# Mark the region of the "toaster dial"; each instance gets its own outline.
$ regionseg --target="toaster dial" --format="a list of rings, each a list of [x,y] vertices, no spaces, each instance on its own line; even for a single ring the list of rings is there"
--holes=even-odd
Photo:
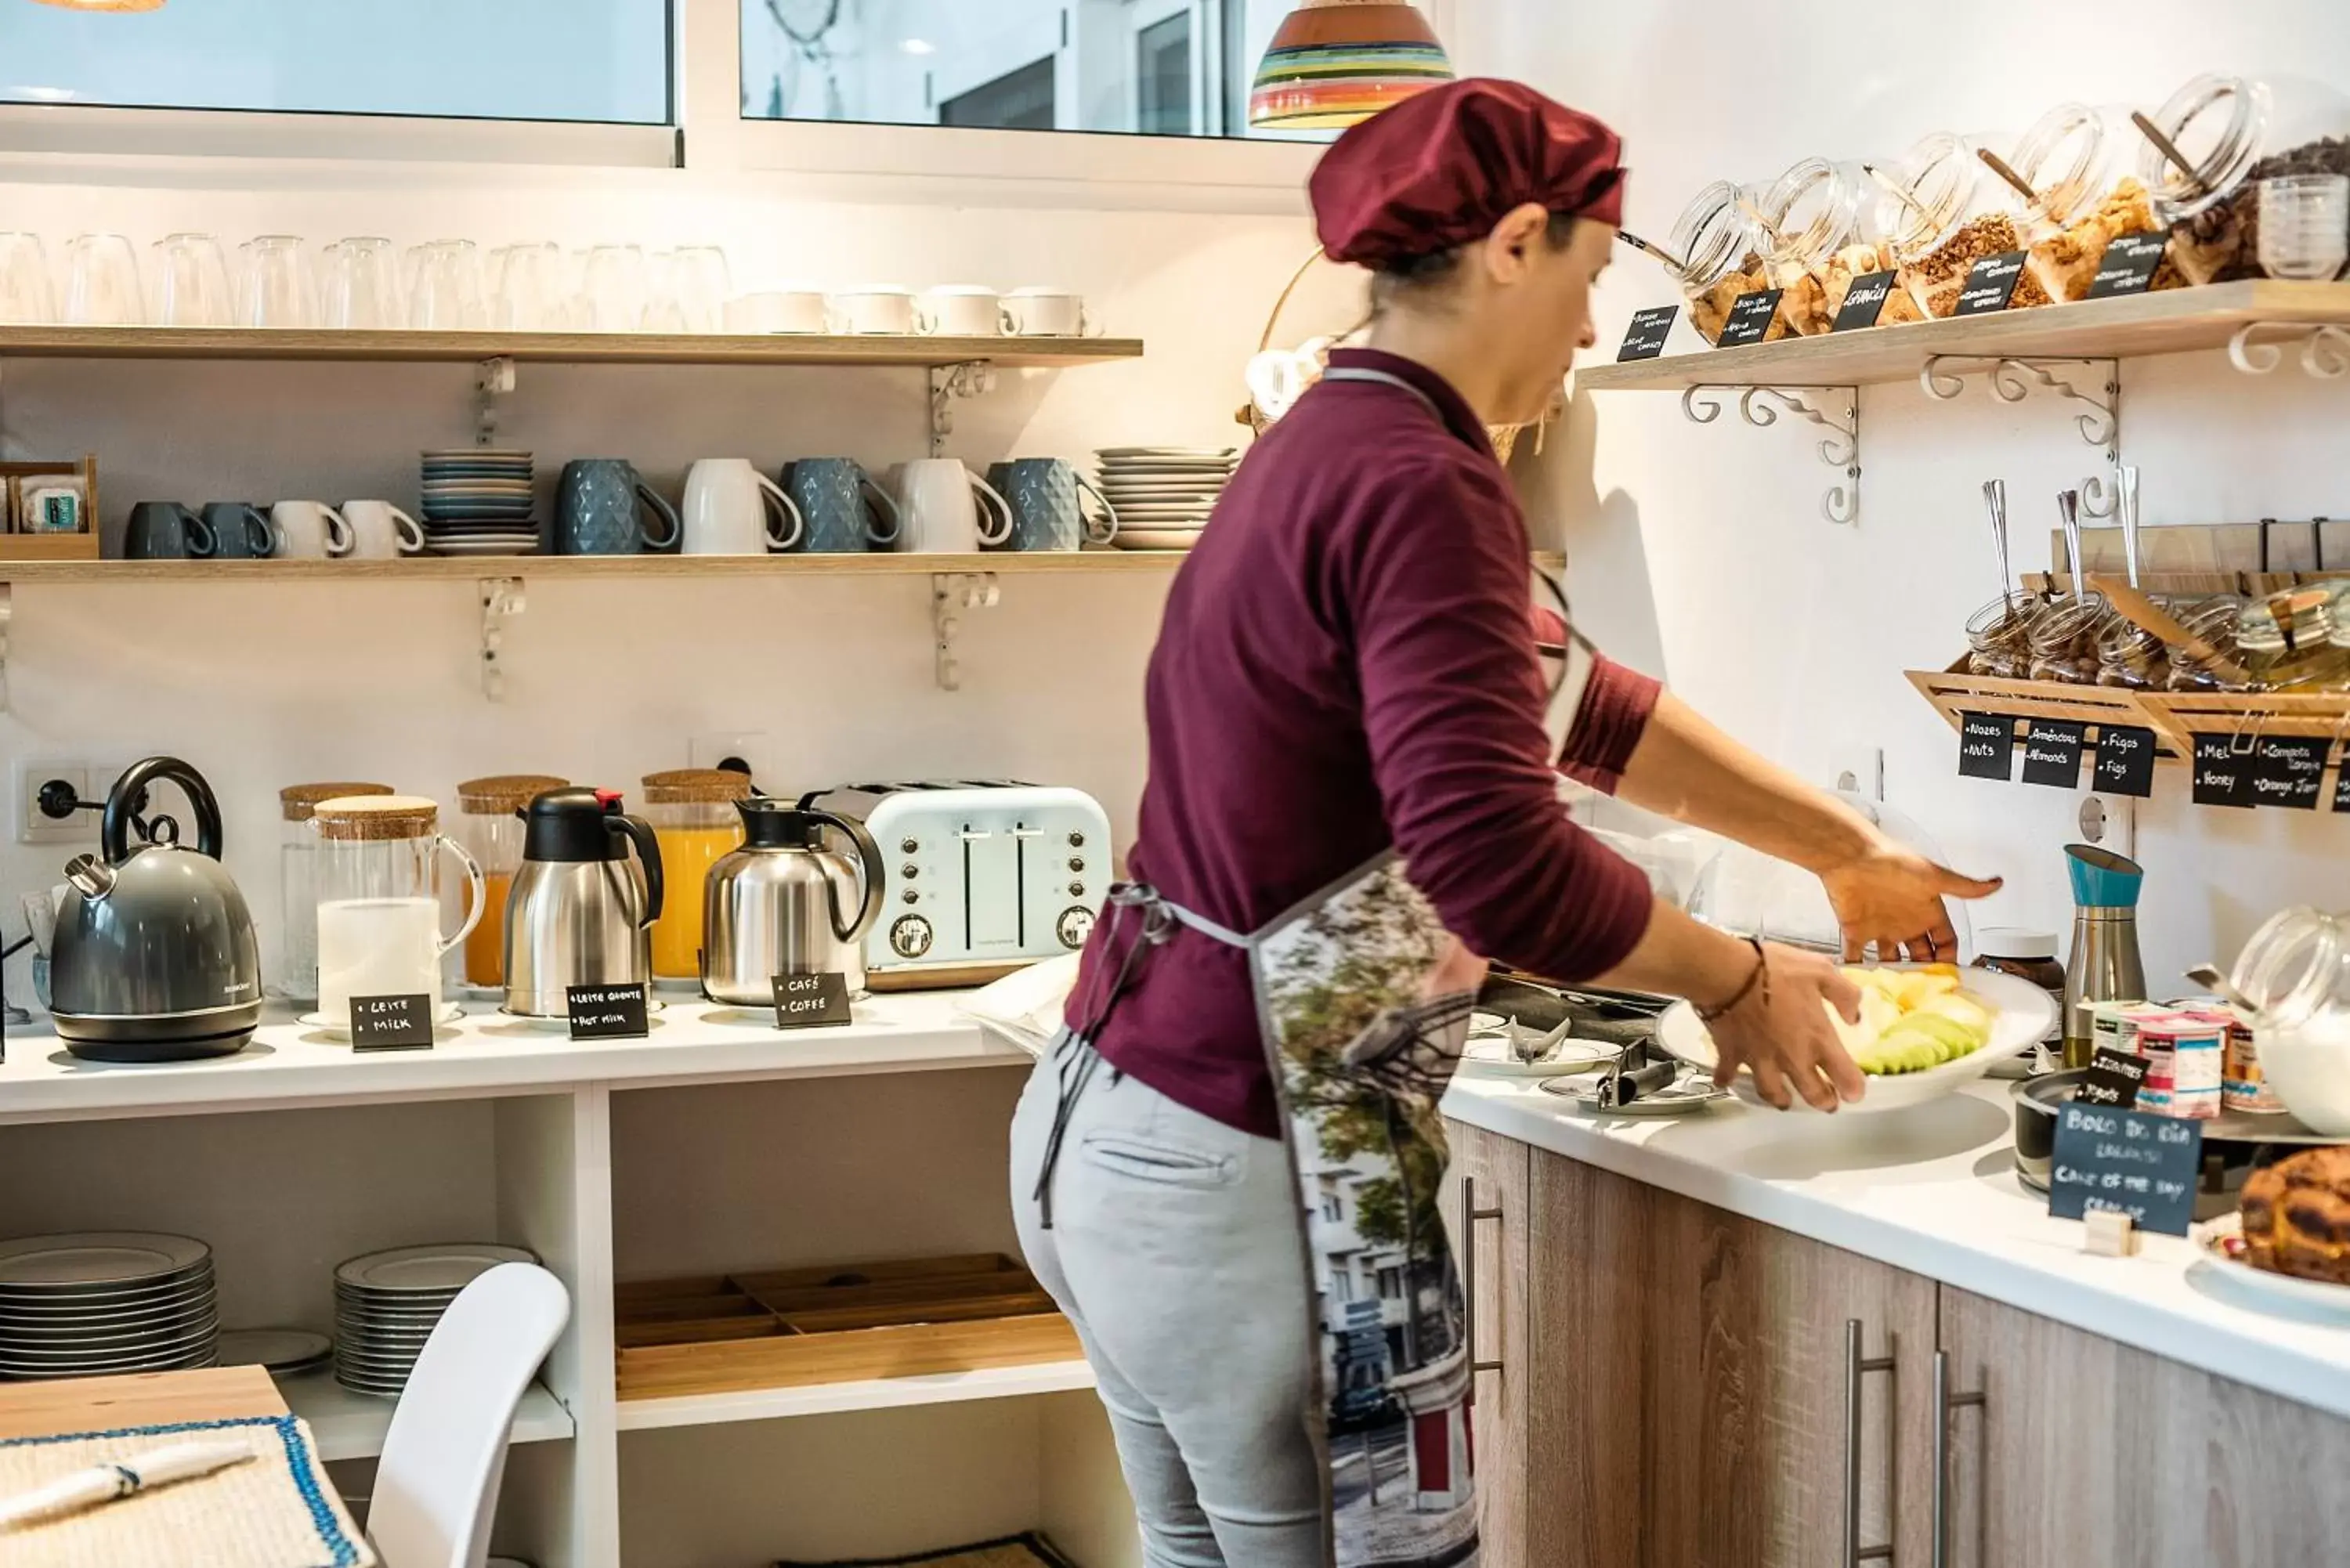
[[[1074,950],[1083,947],[1095,923],[1095,910],[1082,906],[1074,906],[1064,910],[1056,921],[1055,931],[1058,940],[1064,948]]]
[[[900,958],[909,960],[919,959],[928,952],[933,942],[933,929],[929,920],[919,915],[905,915],[891,925],[889,938],[892,951]]]

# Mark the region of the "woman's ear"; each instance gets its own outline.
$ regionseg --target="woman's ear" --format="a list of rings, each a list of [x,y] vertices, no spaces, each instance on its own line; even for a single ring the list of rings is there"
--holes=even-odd
[[[1545,243],[1549,219],[1549,211],[1538,202],[1526,202],[1513,209],[1500,220],[1479,248],[1490,279],[1496,283],[1513,283],[1521,279],[1531,264],[1533,246]]]

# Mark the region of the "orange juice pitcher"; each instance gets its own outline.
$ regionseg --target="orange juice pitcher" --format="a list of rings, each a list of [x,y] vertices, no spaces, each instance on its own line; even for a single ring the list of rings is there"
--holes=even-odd
[[[470,988],[503,989],[504,982],[504,914],[509,890],[523,853],[524,824],[519,815],[538,794],[568,787],[568,780],[550,775],[508,774],[473,779],[457,786],[460,809],[458,838],[482,866],[485,885],[484,914],[466,939],[463,952],[463,979]]]
[[[644,815],[654,830],[671,893],[651,932],[651,971],[656,980],[700,981],[704,921],[704,891],[711,868],[743,842],[743,827],[734,803],[749,795],[753,785],[748,774],[723,769],[685,769],[656,773],[643,777]]]

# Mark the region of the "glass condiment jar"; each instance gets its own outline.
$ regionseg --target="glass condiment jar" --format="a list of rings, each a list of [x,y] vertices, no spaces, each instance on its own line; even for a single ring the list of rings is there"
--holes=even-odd
[[[461,844],[438,832],[438,805],[420,796],[374,795],[330,799],[317,805],[311,825],[319,840],[317,890],[318,1012],[333,1027],[347,1023],[353,998],[426,995],[437,1012],[441,1001],[442,959],[475,929],[484,914],[484,885],[481,867]],[[457,932],[443,936],[436,858],[443,852],[455,860],[466,877],[465,913]]]
[[[1985,257],[2027,248],[2027,223],[2012,192],[1991,175],[1970,145],[1952,133],[1936,132],[1921,139],[1881,174],[1876,224],[1887,259],[1899,269],[1901,285],[1923,314],[1942,318],[1953,314],[1973,265]],[[2048,296],[2028,272],[2018,283],[2010,307],[2046,304]]]
[[[656,773],[643,777],[644,816],[654,831],[671,894],[651,932],[651,971],[657,980],[700,981],[704,920],[704,892],[711,868],[743,843],[743,830],[735,803],[753,793],[748,774],[723,769],[685,769]]]
[[[468,987],[503,992],[504,981],[504,913],[512,881],[521,864],[525,826],[521,814],[539,794],[569,787],[569,781],[554,775],[506,774],[472,779],[457,785],[457,837],[482,867],[485,888],[483,917],[466,938],[462,973]]]
[[[2050,607],[2042,600],[2029,594],[2012,593],[1986,605],[1970,618],[1965,628],[1970,649],[1968,671],[1978,676],[2020,680],[2029,678],[2031,659],[2030,634],[2034,621]]]
[[[2331,591],[2320,587],[2278,594],[2243,607],[2236,635],[2239,657],[2256,690],[2315,691],[2350,684],[2350,649],[2335,643]]]
[[[2025,132],[2006,161],[2035,194],[2027,211],[2032,243],[2026,258],[2030,275],[2052,299],[2067,303],[2085,298],[2110,244],[2116,238],[2158,229],[2151,194],[2142,182],[2125,171],[2126,148],[2108,114],[2086,105],[2068,102],[2053,109]],[[2148,287],[2181,286],[2186,280],[2166,258]]]
[[[2256,263],[2256,195],[2250,185],[2269,130],[2272,97],[2264,83],[2209,73],[2188,81],[2147,118],[2191,167],[2181,168],[2160,145],[2142,135],[2138,161],[2139,178],[2153,195],[2156,219],[2172,229],[2170,258],[2189,283],[2206,284],[2250,275]]]
[[[2054,933],[2014,928],[1984,928],[1978,935],[1978,952],[1971,967],[2012,976],[2045,990],[2057,1007],[2041,1044],[2044,1052],[2061,1051],[2063,1037],[2063,1007],[2066,987],[2066,971],[2058,958],[2058,938]]]
[[[2162,689],[2169,676],[2168,648],[2159,637],[2117,614],[2110,619],[2099,635],[2097,645],[2098,667],[2096,683],[2103,687],[2147,691]]]
[[[2236,638],[2244,601],[2232,596],[2220,596],[2203,601],[2176,618],[2181,627],[2193,639],[2207,646],[2230,666],[2241,662]],[[2164,684],[2172,691],[2239,691],[2247,689],[2244,681],[2223,673],[2183,647],[2172,648],[2169,657],[2170,672]]]
[[[1854,275],[1852,264],[1862,261],[1861,273],[1877,270],[1876,247],[1860,244],[1866,178],[1859,169],[1813,157],[1794,164],[1762,193],[1756,203],[1772,286],[1783,290],[1780,310],[1794,334],[1827,335]],[[1831,300],[1831,270],[1840,272],[1840,285]],[[1850,254],[1865,250],[1865,258]]]
[[[318,842],[309,825],[317,802],[333,798],[391,794],[390,786],[373,783],[333,782],[288,785],[279,791],[281,809],[281,950],[276,991],[287,1000],[307,1003],[317,997],[317,879]]]
[[[1773,286],[1763,254],[1764,240],[1752,214],[1753,199],[1731,182],[1710,183],[1690,201],[1675,223],[1668,242],[1671,256],[1682,264],[1677,268],[1669,259],[1667,268],[1674,273],[1687,301],[1690,324],[1709,344],[1715,344],[1739,296]],[[1785,337],[1790,329],[1783,308],[1765,334],[1765,342]]]
[[[2030,630],[2030,680],[2082,685],[2095,684],[2099,672],[2098,640],[2113,614],[2102,596],[2091,595],[2053,606],[2034,620]]]
[[[2262,1090],[2314,1130],[2335,1137],[2350,1136],[2350,929],[2340,917],[2305,907],[2282,909],[2261,925],[2241,951],[2231,970],[2230,989],[2254,1006],[2238,1016],[2250,1026]]]

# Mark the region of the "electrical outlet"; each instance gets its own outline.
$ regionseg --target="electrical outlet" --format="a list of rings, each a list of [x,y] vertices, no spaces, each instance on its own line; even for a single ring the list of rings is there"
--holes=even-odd
[[[2082,841],[2099,846],[2127,858],[2136,859],[2136,801],[2132,797],[2111,795],[2091,791],[2083,797],[2077,818]]]
[[[1884,750],[1877,746],[1846,746],[1834,753],[1829,771],[1831,787],[1840,791],[1857,794],[1870,800],[1880,802],[1884,800]]]
[[[27,845],[94,843],[99,831],[96,815],[78,810],[60,819],[45,814],[40,802],[44,785],[59,782],[70,788],[77,798],[89,799],[90,770],[87,763],[28,761],[19,763],[16,777],[16,841]]]

